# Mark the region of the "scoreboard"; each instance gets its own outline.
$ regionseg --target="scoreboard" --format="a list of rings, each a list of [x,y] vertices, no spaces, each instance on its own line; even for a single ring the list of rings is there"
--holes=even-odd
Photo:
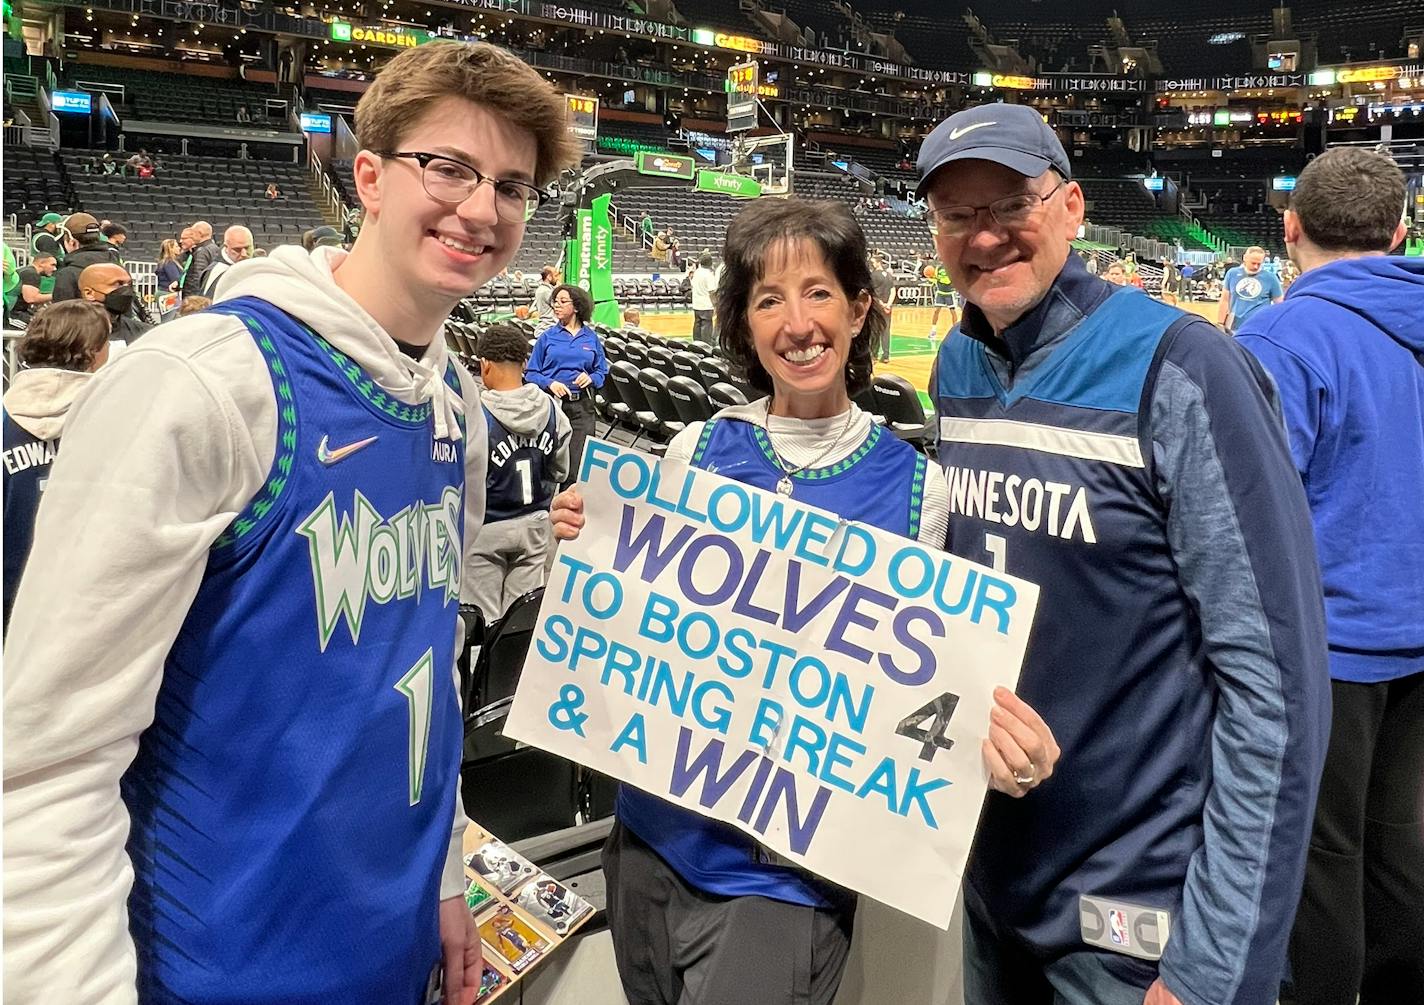
[[[599,98],[567,93],[565,99],[569,130],[578,138],[589,144],[596,142]]]
[[[755,60],[731,66],[727,72],[727,132],[738,132],[753,129],[757,123],[757,106],[760,80],[759,65]]]

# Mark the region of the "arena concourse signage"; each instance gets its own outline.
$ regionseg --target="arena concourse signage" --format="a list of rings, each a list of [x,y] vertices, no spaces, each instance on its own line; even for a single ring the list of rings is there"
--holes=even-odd
[[[395,48],[412,48],[438,37],[427,31],[400,26],[384,26],[360,25],[337,21],[331,23],[330,32],[331,40],[376,45]]]
[[[942,551],[682,463],[590,437],[578,476],[588,522],[580,538],[560,545],[504,734],[574,761],[752,835],[768,852],[939,927],[946,929],[987,789],[980,755],[995,686],[1015,687],[1038,600],[1039,587]]]

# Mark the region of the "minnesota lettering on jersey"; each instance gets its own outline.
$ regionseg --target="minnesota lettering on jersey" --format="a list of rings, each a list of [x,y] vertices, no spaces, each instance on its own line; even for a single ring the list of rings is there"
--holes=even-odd
[[[324,652],[344,612],[353,644],[358,643],[367,600],[382,604],[419,595],[421,589],[444,590],[443,605],[459,598],[462,552],[459,527],[464,493],[457,487],[446,487],[436,503],[416,501],[387,519],[357,490],[350,511],[339,513],[333,492],[297,527],[308,542],[318,618],[320,650]]]
[[[1019,527],[1032,532],[1042,531],[1065,540],[1076,539],[1094,545],[1097,541],[1085,487],[992,471],[967,469],[950,466],[946,470],[949,487],[951,513],[973,517],[1011,527]]]
[[[547,428],[534,435],[510,433],[491,447],[489,461],[491,465],[502,468],[518,450],[532,448],[547,456],[552,455],[554,448],[554,438]]]
[[[55,456],[55,447],[52,441],[39,440],[34,442],[21,444],[3,451],[3,461],[7,474],[12,475],[24,470],[52,462]]]

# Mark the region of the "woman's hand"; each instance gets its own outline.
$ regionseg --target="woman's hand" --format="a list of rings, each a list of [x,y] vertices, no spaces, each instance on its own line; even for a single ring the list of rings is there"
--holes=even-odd
[[[567,386],[558,381],[551,381],[548,388],[551,394],[560,399],[566,398],[570,392]]]
[[[1021,699],[1006,688],[1000,687],[994,691],[995,706],[991,709],[989,733],[982,746],[982,753],[991,788],[1015,798],[1021,797],[1050,777],[1061,753],[1050,729],[1038,714]]]
[[[572,540],[578,537],[584,525],[584,503],[576,488],[571,488],[556,495],[552,501],[550,516],[555,538],[559,540]]]
[[[589,387],[592,383],[591,376],[586,372],[580,372],[573,380],[574,387],[581,390]]]

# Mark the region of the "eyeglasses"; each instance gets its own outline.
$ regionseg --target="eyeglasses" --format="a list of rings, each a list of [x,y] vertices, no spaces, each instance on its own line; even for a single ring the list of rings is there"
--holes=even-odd
[[[1016,229],[1025,226],[1033,217],[1037,210],[1066,184],[1066,179],[1060,179],[1059,183],[1047,193],[1042,194],[1026,192],[1006,197],[983,207],[963,205],[930,210],[926,214],[930,232],[937,236],[956,238],[965,236],[972,230],[980,212],[987,210],[995,222],[1004,229]]]
[[[548,198],[547,194],[533,185],[521,181],[490,178],[470,165],[455,159],[426,152],[385,152],[378,155],[387,158],[402,158],[416,161],[420,166],[423,187],[429,196],[437,201],[449,204],[462,204],[485,182],[494,188],[496,215],[507,223],[526,223]]]

